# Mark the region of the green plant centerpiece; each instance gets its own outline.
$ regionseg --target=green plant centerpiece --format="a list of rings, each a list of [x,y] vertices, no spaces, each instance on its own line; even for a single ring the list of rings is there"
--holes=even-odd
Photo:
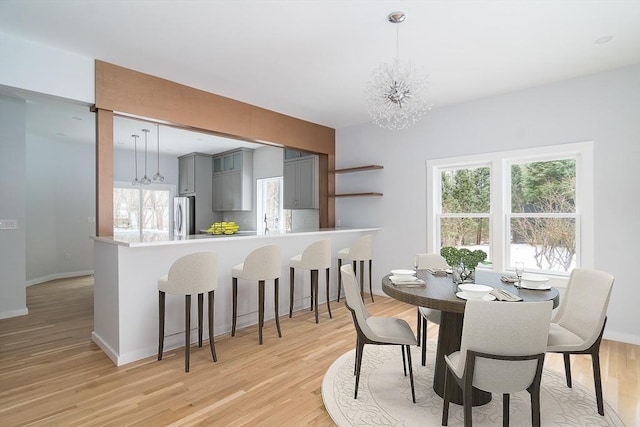
[[[472,251],[466,248],[442,247],[440,253],[445,259],[452,270],[452,278],[455,283],[473,283],[475,280],[475,270],[478,265],[486,260],[487,254],[482,250],[476,250]]]

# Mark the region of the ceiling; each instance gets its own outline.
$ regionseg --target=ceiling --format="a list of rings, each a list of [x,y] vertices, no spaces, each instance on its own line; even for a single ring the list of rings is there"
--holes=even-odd
[[[2,32],[143,72],[337,129],[370,121],[365,108],[364,88],[372,70],[379,62],[391,60],[395,54],[397,26],[387,22],[387,15],[394,10],[405,10],[408,19],[399,26],[399,57],[411,60],[428,74],[430,99],[435,108],[640,63],[640,0],[548,0],[528,1],[523,0],[363,1],[265,1],[261,0],[203,1],[1,0],[0,5],[0,28]],[[131,138],[128,129],[121,138]]]

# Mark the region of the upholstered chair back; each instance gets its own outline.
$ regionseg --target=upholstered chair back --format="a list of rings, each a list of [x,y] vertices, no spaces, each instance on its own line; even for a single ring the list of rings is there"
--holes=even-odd
[[[315,242],[306,247],[302,254],[300,267],[305,269],[314,270],[325,269],[331,267],[331,241],[328,239],[324,239]]]
[[[217,255],[212,252],[197,252],[182,257],[175,261],[170,268],[166,281],[162,280],[159,283],[159,290],[170,294],[183,295],[188,295],[204,293],[213,290],[217,289],[218,284],[217,263]]]
[[[241,279],[250,280],[269,280],[279,278],[281,274],[281,248],[277,245],[267,245],[253,250],[246,258],[242,266],[242,270]]]
[[[416,255],[418,269],[446,269],[449,267],[444,257],[439,254],[435,253],[423,253]]]
[[[348,258],[353,261],[369,260],[373,259],[373,235],[364,235],[354,242],[354,245],[350,246],[349,251]]]
[[[525,303],[488,302],[480,300],[467,300],[465,308],[460,354],[455,371],[461,375],[464,370],[467,350],[500,355],[511,356],[541,354],[546,352],[547,340],[553,305],[552,301]],[[498,393],[512,393],[526,389],[533,382],[537,365],[535,360],[521,361],[506,361],[477,358],[474,372],[473,385],[483,390]]]
[[[553,322],[572,332],[584,340],[584,349],[589,348],[598,337],[603,327],[612,288],[614,281],[614,276],[606,272],[587,269],[574,269],[571,274],[566,291],[561,299],[560,306],[554,317]]]
[[[370,316],[365,306],[360,293],[352,266],[349,263],[340,268],[345,294],[345,301],[347,306],[352,310],[355,315],[355,319],[363,334],[369,339],[375,341],[376,335],[367,324],[367,320]]]

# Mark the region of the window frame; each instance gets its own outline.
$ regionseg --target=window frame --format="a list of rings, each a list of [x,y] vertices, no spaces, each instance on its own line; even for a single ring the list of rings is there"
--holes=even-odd
[[[441,172],[446,170],[490,166],[490,200],[489,221],[490,233],[491,269],[498,272],[510,270],[509,237],[510,221],[515,215],[511,213],[511,165],[551,160],[574,159],[576,163],[576,192],[575,213],[567,214],[555,214],[560,217],[569,215],[576,218],[576,267],[587,268],[594,268],[594,177],[593,156],[594,144],[593,141],[570,143],[457,157],[426,160],[427,210],[426,214],[427,226],[427,251],[439,253],[440,243],[441,194]],[[571,272],[545,272],[544,274],[567,277]],[[461,214],[468,218],[473,214]],[[542,214],[547,218],[552,214]]]

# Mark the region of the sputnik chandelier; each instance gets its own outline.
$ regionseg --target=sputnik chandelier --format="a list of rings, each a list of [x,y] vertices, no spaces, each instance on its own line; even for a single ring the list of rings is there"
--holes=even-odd
[[[366,90],[367,97],[366,101],[367,109],[375,124],[387,129],[394,130],[404,129],[418,122],[433,106],[427,102],[426,94],[429,83],[425,74],[421,72],[409,61],[401,61],[399,57],[399,24],[405,21],[407,15],[403,12],[397,11],[388,15],[388,21],[397,25],[396,30],[396,56],[391,63],[380,63],[373,71]]]

